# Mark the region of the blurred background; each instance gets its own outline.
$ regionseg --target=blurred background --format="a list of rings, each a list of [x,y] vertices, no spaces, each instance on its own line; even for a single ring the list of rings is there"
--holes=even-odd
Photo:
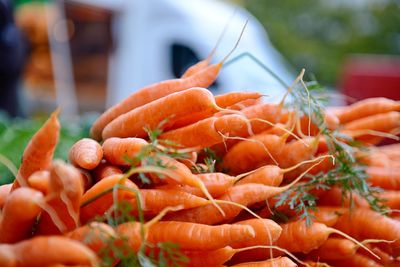
[[[247,19],[248,24],[237,48],[226,63],[218,79],[211,89],[216,94],[241,90],[257,90],[269,95],[271,101],[278,98],[287,89],[281,83],[290,84],[302,68],[306,69],[306,76],[317,80],[328,88],[334,105],[342,105],[358,99],[375,96],[385,96],[400,100],[400,4],[399,0],[337,0],[333,1],[313,0],[238,0],[234,1],[210,0],[62,0],[44,1],[22,0],[0,0],[0,86],[1,90],[0,105],[2,112],[0,119],[0,157],[0,161],[18,166],[24,146],[49,113],[58,106],[62,107],[63,133],[57,156],[63,158],[67,155],[67,147],[76,140],[87,135],[91,123],[98,114],[139,88],[162,80],[180,77],[189,66],[206,57],[223,35],[212,61],[217,62],[224,58],[236,43]],[[0,182],[9,180],[11,176],[6,167],[0,167]]]

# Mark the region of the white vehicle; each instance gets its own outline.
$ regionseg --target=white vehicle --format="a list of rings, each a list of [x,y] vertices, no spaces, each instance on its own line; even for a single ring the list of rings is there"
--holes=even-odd
[[[224,58],[234,46],[247,19],[249,21],[238,47],[230,57],[232,59],[241,54],[246,52],[250,53],[276,73],[285,83],[290,83],[294,78],[281,57],[269,42],[267,35],[260,23],[244,9],[225,2],[214,0],[66,0],[66,5],[74,5],[91,6],[110,11],[112,19],[112,31],[115,47],[110,55],[108,71],[106,106],[111,106],[141,87],[164,80],[179,77],[191,65],[206,57],[214,47],[228,21],[229,25],[213,58],[213,62],[217,62]],[[216,95],[231,91],[248,90],[256,90],[275,98],[281,96],[285,89],[279,82],[248,57],[243,57],[240,61],[224,66],[216,82],[211,89]]]

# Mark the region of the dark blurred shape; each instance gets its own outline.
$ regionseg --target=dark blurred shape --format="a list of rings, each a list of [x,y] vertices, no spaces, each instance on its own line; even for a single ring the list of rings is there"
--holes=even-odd
[[[6,0],[0,0],[0,91],[1,95],[0,100],[0,109],[4,110],[11,116],[16,116],[21,115],[20,105],[18,99],[18,86],[19,80],[26,57],[26,43],[21,33],[14,23],[13,14],[13,8],[10,1]]]
[[[376,55],[358,55],[348,58],[345,62],[342,71],[341,81],[339,87],[344,95],[348,96],[354,100],[352,101],[348,100],[348,103],[359,100],[371,97],[385,97],[400,101],[400,57]]]

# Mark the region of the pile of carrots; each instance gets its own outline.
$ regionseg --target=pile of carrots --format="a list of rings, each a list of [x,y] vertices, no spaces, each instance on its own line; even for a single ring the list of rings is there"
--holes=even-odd
[[[69,163],[52,159],[60,131],[58,111],[54,112],[28,144],[22,156],[22,162],[14,183],[0,186],[0,267],[39,266],[242,266],[400,266],[400,219],[396,214],[400,208],[400,145],[375,146],[385,137],[394,137],[400,127],[400,103],[389,99],[379,98],[364,100],[349,106],[325,109],[324,118],[327,128],[347,135],[364,144],[368,149],[359,149],[352,155],[365,165],[368,183],[383,189],[377,193],[388,208],[385,215],[370,209],[367,201],[356,194],[344,195],[342,189],[336,186],[315,191],[317,208],[312,213],[312,224],[307,224],[305,219],[294,212],[290,205],[280,205],[279,210],[291,214],[289,220],[283,223],[274,216],[277,210],[272,209],[279,195],[308,179],[307,175],[327,172],[335,167],[334,156],[317,126],[306,116],[284,106],[285,98],[278,104],[262,102],[262,94],[255,92],[237,92],[214,96],[207,88],[215,81],[223,63],[212,64],[206,59],[193,66],[179,79],[169,80],[142,88],[105,112],[96,120],[91,129],[91,137],[80,140],[69,150]]]

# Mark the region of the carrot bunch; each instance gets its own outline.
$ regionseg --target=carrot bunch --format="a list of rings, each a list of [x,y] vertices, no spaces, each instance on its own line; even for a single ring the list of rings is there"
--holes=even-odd
[[[310,94],[300,95],[292,105],[285,106],[286,94],[280,103],[263,103],[258,92],[236,92],[215,96],[206,88],[214,82],[225,60],[217,64],[210,64],[211,56],[192,67],[179,79],[165,81],[142,88],[102,114],[93,125],[90,138],[79,140],[69,150],[69,164],[52,158],[60,131],[57,110],[32,138],[24,152],[21,165],[14,183],[0,186],[0,266],[170,266],[398,266],[400,254],[400,223],[396,214],[400,208],[400,151],[399,145],[375,146],[384,138],[396,138],[400,125],[400,106],[398,102],[382,98],[364,100],[349,106],[326,110],[318,106]],[[302,72],[287,92],[295,94],[300,93],[297,83],[306,86]],[[353,146],[354,141],[364,144],[368,150]],[[298,101],[305,101],[306,105],[299,105]]]

